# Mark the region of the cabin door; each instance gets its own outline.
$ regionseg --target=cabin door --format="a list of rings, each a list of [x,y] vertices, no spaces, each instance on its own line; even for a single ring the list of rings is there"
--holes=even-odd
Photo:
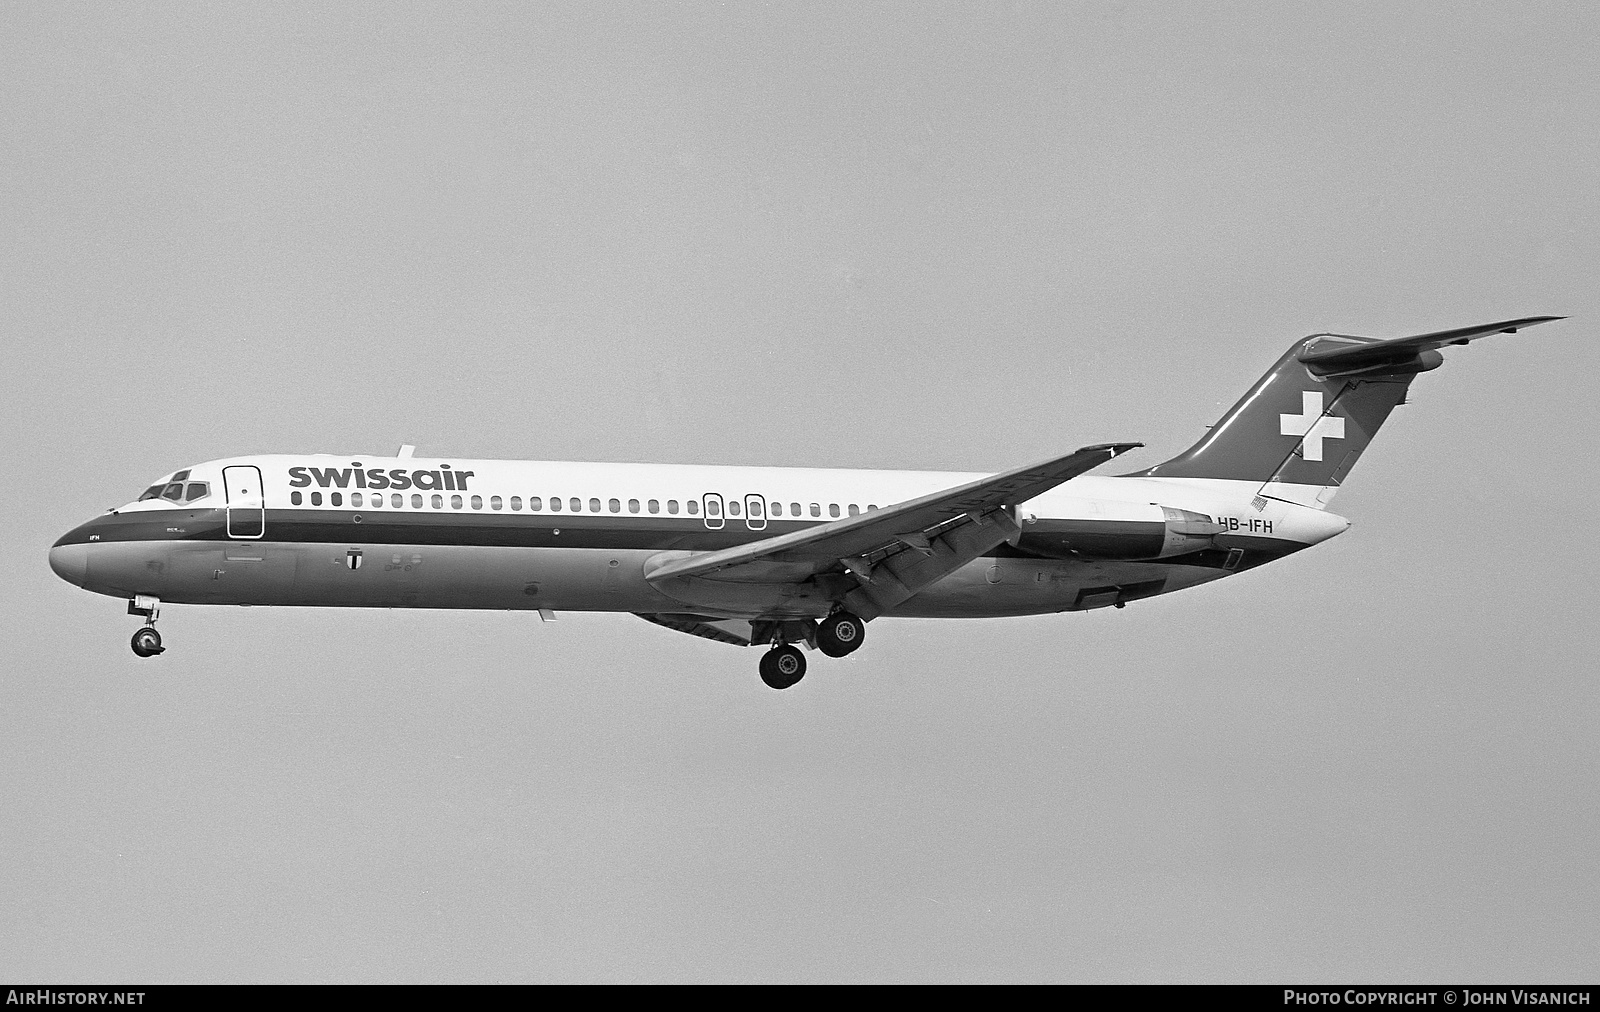
[[[225,466],[223,474],[227,506],[226,531],[231,538],[242,539],[261,539],[264,535],[264,498],[261,472],[256,466]]]

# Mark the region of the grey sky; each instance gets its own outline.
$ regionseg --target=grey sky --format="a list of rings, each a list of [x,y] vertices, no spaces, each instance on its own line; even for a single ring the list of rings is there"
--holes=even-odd
[[[127,8],[0,3],[0,418],[15,460],[3,551],[9,655],[0,679],[0,977],[48,980],[1588,980],[1600,959],[1592,505],[1600,262],[1600,19],[1588,5],[1156,6],[434,7]],[[753,654],[615,617],[168,608],[162,658],[133,659],[124,607],[56,580],[44,553],[61,532],[188,462],[255,451],[389,451],[404,441],[447,455],[997,470],[1092,441],[1142,439],[1134,468],[1183,450],[1294,338],[1320,329],[1390,336],[1542,312],[1574,319],[1452,351],[1378,437],[1334,505],[1355,527],[1332,543],[1235,580],[1107,612],[999,622],[874,622],[868,647],[780,695],[756,679]]]

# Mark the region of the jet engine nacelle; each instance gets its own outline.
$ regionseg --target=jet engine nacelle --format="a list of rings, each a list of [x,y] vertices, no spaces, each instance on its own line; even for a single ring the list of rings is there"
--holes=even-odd
[[[1178,508],[1163,506],[1164,540],[1159,557],[1164,558],[1195,552],[1212,546],[1212,537],[1226,529],[1214,521],[1212,516]]]
[[[1111,560],[1154,560],[1192,553],[1212,547],[1212,537],[1225,529],[1210,516],[1193,511],[1153,504],[1133,508],[1131,514],[1126,504],[1119,504],[1118,518],[1041,519],[1023,524],[1019,548],[1038,554],[1061,559],[1081,558]]]

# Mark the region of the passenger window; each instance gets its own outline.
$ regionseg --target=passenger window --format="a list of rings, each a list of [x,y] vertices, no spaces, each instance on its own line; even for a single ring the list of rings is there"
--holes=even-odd
[[[298,491],[292,491],[290,497],[291,505],[302,505],[302,494]]]
[[[396,493],[391,495],[391,504],[392,508],[399,509],[403,507],[404,503],[404,497],[400,494]],[[420,496],[416,498],[420,500]]]
[[[640,501],[636,499],[630,499],[628,502],[629,513],[636,514],[640,512]]]
[[[451,495],[451,507],[454,509],[459,509],[463,508],[463,498],[459,495]]]
[[[208,493],[208,484],[203,482],[192,482],[187,485],[186,501],[193,501],[205,497]]]
[[[315,491],[310,494],[311,505],[318,506],[322,505],[322,495],[320,491]]]
[[[835,518],[839,517],[840,513],[839,504],[829,504],[829,516]]]
[[[658,514],[660,510],[660,504],[658,500],[650,499],[647,504],[647,509],[650,514]]]
[[[781,503],[777,502],[770,503],[770,516],[783,516],[783,508]]]
[[[730,515],[735,516],[740,515],[740,504],[738,500],[733,500],[728,503],[728,511]]]
[[[699,509],[699,503],[695,500],[690,500],[686,502],[686,510],[689,515],[698,515]]]
[[[431,505],[433,509],[443,509],[443,495],[435,494],[431,496]]]
[[[473,509],[478,510],[482,509],[483,502],[482,497],[478,495],[471,496],[471,505]]]
[[[182,482],[168,484],[165,489],[161,494],[161,497],[175,502],[182,500],[184,487]]]
[[[849,516],[855,516],[860,514],[860,509],[858,505],[854,504],[849,504],[848,509]]]
[[[517,496],[512,496],[509,501],[510,508],[515,511],[520,511],[522,507],[522,502],[521,498]],[[529,497],[529,509],[538,509],[540,501],[537,497]]]
[[[352,506],[359,507],[363,506],[363,494],[358,492],[359,493],[352,493],[351,498],[351,502]]]
[[[334,492],[330,494],[330,504],[334,506],[338,506],[342,505],[342,495],[338,492]]]
[[[749,513],[752,518],[760,518],[763,514],[763,504],[759,501],[752,501],[749,505]]]
[[[589,503],[590,512],[597,513],[601,512],[601,507],[600,500],[596,498],[590,498]]]
[[[550,501],[550,509],[554,512],[560,512],[563,508],[563,501],[558,497],[551,497]]]
[[[790,505],[790,515],[797,517],[803,516],[801,504],[793,501]]]
[[[709,499],[705,504],[706,512],[708,516],[716,516],[720,515],[720,505],[717,499]],[[694,512],[692,503],[690,512]]]
[[[500,496],[492,496],[490,500],[490,505],[492,510],[502,510],[502,500]]]
[[[674,515],[679,512],[679,504],[677,500],[673,499],[669,499],[667,503],[667,513]]]
[[[578,498],[574,497],[569,499],[569,503],[570,511],[576,513],[582,511],[582,501]]]
[[[810,503],[810,515],[813,517],[820,517],[821,515],[820,505],[817,503]]]
[[[608,501],[608,508],[611,513],[619,513],[621,510],[621,505],[619,500],[613,498]]]

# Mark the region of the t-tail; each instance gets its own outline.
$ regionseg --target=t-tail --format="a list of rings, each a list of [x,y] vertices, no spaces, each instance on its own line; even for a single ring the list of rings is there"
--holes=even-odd
[[[1297,341],[1209,431],[1206,436],[1182,454],[1137,474],[1146,477],[1226,479],[1262,483],[1257,495],[1324,509],[1392,410],[1405,402],[1406,391],[1417,374],[1437,368],[1443,361],[1440,348],[1563,318],[1540,316],[1389,340],[1319,333]]]

